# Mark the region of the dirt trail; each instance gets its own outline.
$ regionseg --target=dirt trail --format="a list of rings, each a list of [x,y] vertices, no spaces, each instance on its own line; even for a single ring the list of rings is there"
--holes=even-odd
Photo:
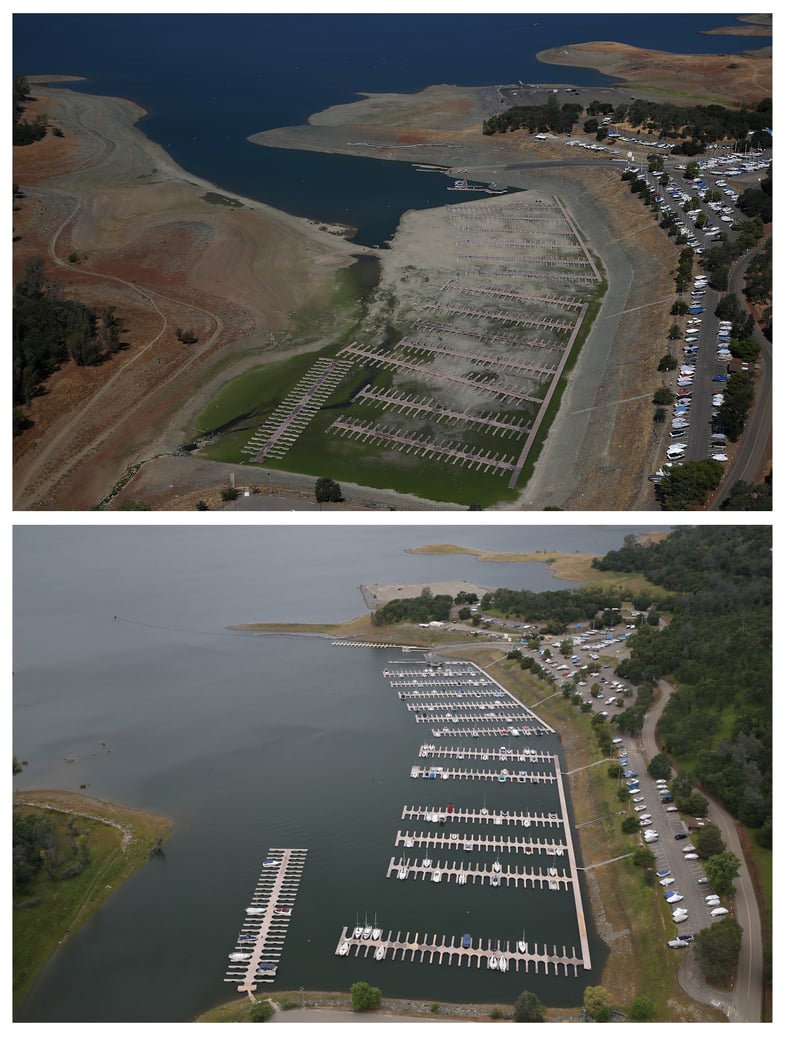
[[[64,134],[14,151],[14,179],[24,194],[15,207],[14,277],[18,279],[29,257],[45,257],[45,274],[61,285],[64,294],[101,309],[112,305],[123,320],[127,348],[99,367],[79,368],[69,361],[49,381],[45,395],[34,399],[28,413],[34,425],[14,442],[14,507],[18,509],[89,509],[104,497],[127,468],[159,453],[178,450],[185,403],[218,363],[226,363],[288,327],[292,313],[328,292],[334,272],[362,250],[328,231],[255,202],[223,196],[211,185],[187,174],[133,125],[144,112],[131,102],[49,88],[29,108],[30,116],[44,110]],[[185,347],[176,337],[176,328],[194,328],[199,342]]]

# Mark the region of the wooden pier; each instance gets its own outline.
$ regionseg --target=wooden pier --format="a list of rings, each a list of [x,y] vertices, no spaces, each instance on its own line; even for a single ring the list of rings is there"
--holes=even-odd
[[[224,981],[236,984],[239,992],[253,994],[260,982],[272,983],[275,978],[307,853],[306,849],[276,849],[270,849],[262,864],[262,869],[234,950],[230,955]]]
[[[497,962],[495,971],[520,971],[577,977],[578,969],[589,967],[577,954],[575,947],[549,947],[545,944],[526,943],[525,953],[519,950],[519,940],[470,939],[470,946],[463,946],[461,938],[441,936],[434,935],[405,932],[390,933],[375,940],[354,939],[354,929],[344,928],[338,941],[335,952],[340,956],[345,945],[347,950],[345,955],[383,960],[401,961],[489,969],[494,956]],[[499,965],[502,957],[505,965]]]
[[[554,732],[542,723],[541,725],[521,726],[519,732],[512,729],[505,729],[501,727],[484,727],[451,729],[447,727],[431,729],[432,735],[436,737],[447,736],[459,737],[464,736],[474,737],[487,736],[514,736],[521,735],[525,737],[530,736],[542,736]],[[441,720],[427,720],[431,721],[443,721]],[[428,721],[422,719],[417,721]]]

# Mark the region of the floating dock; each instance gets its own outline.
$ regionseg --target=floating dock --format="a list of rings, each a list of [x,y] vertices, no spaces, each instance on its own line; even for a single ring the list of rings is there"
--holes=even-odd
[[[448,810],[441,807],[405,806],[402,811],[402,819],[422,819],[426,822],[432,822],[432,816],[443,816],[447,821],[501,825],[530,826],[563,826],[564,822],[556,813],[534,813],[515,811],[482,809],[474,810],[455,808]]]
[[[276,849],[270,849],[262,864],[262,869],[234,950],[229,956],[229,964],[224,981],[236,984],[239,992],[252,994],[260,982],[272,983],[275,978],[307,853],[306,849]]]
[[[517,751],[501,748],[497,751],[474,748],[463,748],[457,747],[439,748],[432,744],[422,744],[418,751],[419,757],[452,758],[459,760],[469,759],[494,760],[492,761],[552,762],[555,756],[546,752],[540,752],[534,749],[526,749],[522,751]]]
[[[528,855],[541,852],[553,858],[567,853],[564,843],[501,835],[496,837],[451,833],[445,834],[403,831],[398,830],[394,844],[397,846],[427,848],[456,849],[522,853]],[[438,823],[445,823],[446,814],[438,815]]]
[[[354,939],[353,929],[344,928],[336,947],[336,955],[372,957],[377,960],[386,959],[424,963],[488,969],[492,966],[501,971],[515,970],[529,972],[532,968],[537,974],[577,976],[579,969],[592,967],[586,958],[579,957],[574,946],[568,953],[565,945],[560,948],[543,944],[540,952],[538,944],[525,943],[525,952],[519,952],[519,941],[488,940],[468,938],[470,945],[463,945],[463,940],[452,936],[447,942],[445,934],[440,937],[426,933],[420,938],[419,933],[390,933],[375,940]],[[496,958],[496,966],[492,965],[492,958]]]
[[[543,783],[556,783],[556,775],[546,773],[530,772],[526,770],[510,771],[506,769],[496,771],[480,768],[460,768],[441,766],[423,766],[413,765],[410,774],[411,778],[452,780],[472,780],[502,782],[514,782],[538,784]]]
[[[567,890],[574,882],[568,874],[550,873],[551,868],[544,870],[532,870],[500,865],[472,863],[438,863],[428,857],[415,861],[391,858],[385,877],[395,877],[401,880],[413,879],[437,882],[450,882],[459,884],[478,883],[493,887],[520,887],[545,888],[549,891]],[[406,878],[399,877],[401,871],[405,871]]]

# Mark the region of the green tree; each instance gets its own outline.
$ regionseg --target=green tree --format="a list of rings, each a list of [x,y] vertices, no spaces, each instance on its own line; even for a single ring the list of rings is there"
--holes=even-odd
[[[602,986],[587,986],[584,991],[583,1004],[586,1015],[596,1021],[609,1021],[614,999],[607,989]]]
[[[23,768],[15,756],[13,756],[13,775],[15,776],[22,772]]]
[[[729,987],[736,969],[741,946],[742,928],[732,917],[717,922],[710,927],[697,932],[694,948],[695,959],[705,978],[708,982],[721,987]]]
[[[621,828],[624,834],[632,834],[637,833],[640,829],[640,825],[637,817],[630,815],[622,823]]]
[[[229,485],[221,490],[221,500],[227,502],[236,500],[240,494],[239,490],[235,487]]]
[[[630,1021],[639,1022],[644,1022],[653,1020],[657,1014],[657,1005],[647,997],[637,996],[631,1003],[628,1009],[628,1016]]]
[[[707,874],[710,886],[715,893],[722,897],[731,896],[735,891],[733,881],[740,873],[740,862],[735,854],[727,850],[711,857],[707,862]]]
[[[670,759],[663,753],[658,753],[649,763],[647,769],[651,777],[656,780],[663,779],[667,780],[670,779],[672,770]]]
[[[716,824],[709,823],[698,830],[696,845],[697,851],[703,859],[709,859],[722,853],[725,848],[720,829]]]
[[[381,990],[377,987],[372,986],[366,982],[355,982],[351,987],[350,991],[353,1011],[372,1010],[381,1007],[382,997]]]
[[[343,501],[343,497],[340,486],[336,481],[326,477],[317,478],[315,485],[315,497],[317,502],[339,502]]]
[[[263,1022],[267,1021],[273,1016],[275,1009],[269,1000],[259,1000],[252,1005],[249,1012],[249,1020],[253,1022]]]
[[[653,866],[655,862],[655,858],[653,853],[650,848],[642,845],[634,854],[632,858],[632,863],[636,866],[644,868],[648,868]]]
[[[656,405],[669,405],[673,403],[675,399],[674,391],[667,387],[660,387],[655,392],[652,399],[652,403]]]
[[[658,371],[665,372],[676,370],[677,362],[673,355],[669,354],[665,354],[660,360],[658,364]]]
[[[519,1022],[544,1022],[544,1018],[545,1008],[534,993],[527,991],[523,991],[518,997],[514,1004],[514,1009],[513,1020]]]

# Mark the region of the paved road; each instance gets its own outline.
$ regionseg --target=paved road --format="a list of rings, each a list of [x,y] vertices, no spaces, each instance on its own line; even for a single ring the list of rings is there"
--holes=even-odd
[[[760,913],[747,865],[742,852],[736,823],[726,811],[714,801],[710,801],[709,819],[720,828],[726,846],[737,856],[741,863],[741,872],[735,883],[734,914],[744,931],[736,985],[732,993],[725,994],[706,985],[697,967],[691,950],[687,951],[680,971],[679,980],[684,990],[694,999],[721,1007],[731,1022],[760,1022],[762,1002],[762,942]],[[648,763],[659,751],[655,734],[658,721],[673,690],[672,685],[661,679],[659,683],[660,696],[646,715],[642,732],[636,743]]]

